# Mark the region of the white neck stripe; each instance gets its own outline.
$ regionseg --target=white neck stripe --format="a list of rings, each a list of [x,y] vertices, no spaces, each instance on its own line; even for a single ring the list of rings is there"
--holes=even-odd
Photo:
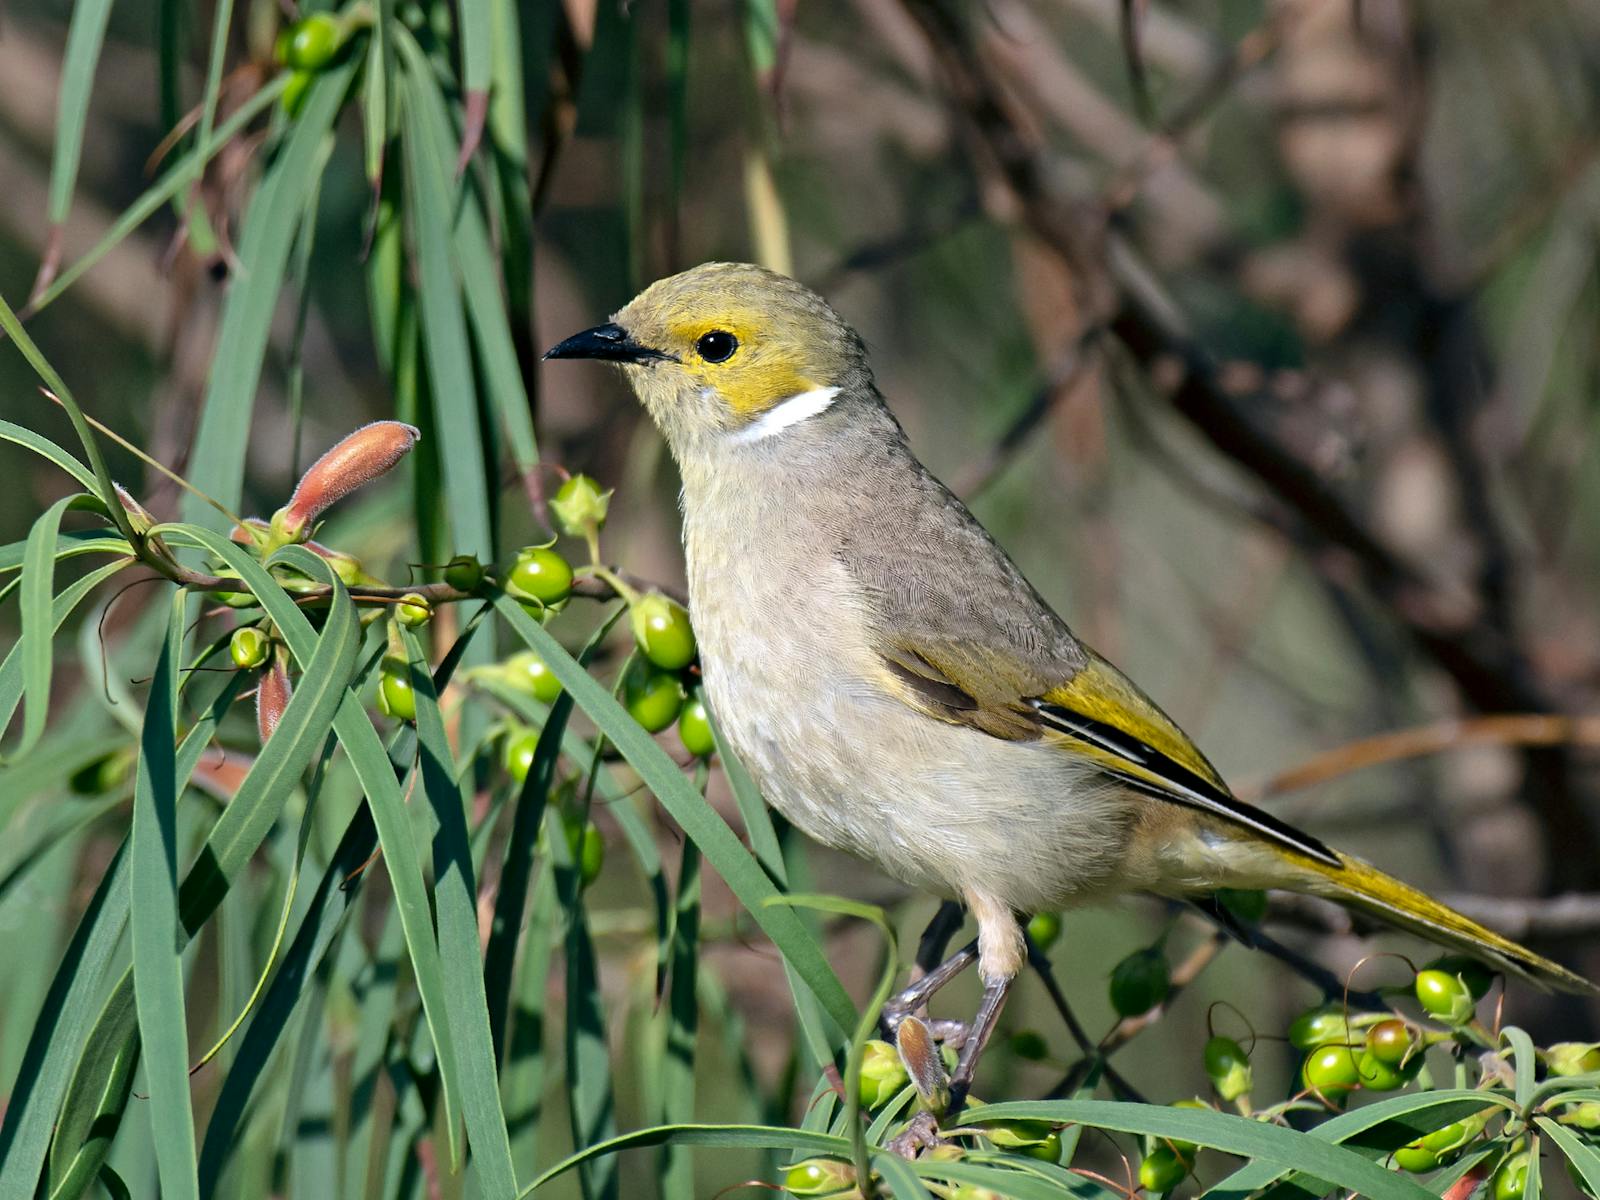
[[[823,412],[831,406],[841,389],[835,386],[815,388],[789,397],[769,409],[756,419],[729,435],[732,442],[747,443],[762,440]]]

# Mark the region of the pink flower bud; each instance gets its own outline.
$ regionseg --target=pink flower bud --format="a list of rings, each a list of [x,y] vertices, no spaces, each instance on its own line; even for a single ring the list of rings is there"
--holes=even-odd
[[[302,538],[316,518],[334,503],[387,472],[411,450],[420,436],[420,431],[405,423],[385,420],[371,423],[349,435],[319,458],[303,475],[288,503],[275,517],[273,524],[294,541]]]
[[[281,660],[275,659],[270,667],[262,676],[257,691],[257,708],[258,730],[261,742],[265,744],[277,726],[292,694],[292,690],[287,671]]]

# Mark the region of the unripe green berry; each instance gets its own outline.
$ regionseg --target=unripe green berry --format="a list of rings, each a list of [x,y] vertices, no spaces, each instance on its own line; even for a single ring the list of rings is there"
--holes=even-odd
[[[1546,1064],[1550,1074],[1554,1076],[1567,1077],[1600,1071],[1600,1043],[1561,1042],[1550,1045],[1545,1052]]]
[[[395,613],[397,621],[405,628],[416,629],[428,623],[433,615],[432,607],[421,594],[413,592],[405,594],[396,606]]]
[[[1397,1166],[1406,1171],[1419,1174],[1435,1170],[1440,1164],[1440,1159],[1435,1153],[1422,1145],[1420,1141],[1415,1141],[1398,1148],[1394,1153],[1394,1160]]]
[[[1556,1117],[1559,1122],[1588,1131],[1600,1131],[1600,1101],[1585,1101],[1566,1104]]]
[[[579,874],[581,885],[586,888],[596,880],[603,866],[605,855],[605,845],[603,836],[595,825],[587,822],[581,825],[575,820],[566,820],[565,827],[567,842]]]
[[[1359,1063],[1355,1053],[1350,1047],[1339,1045],[1329,1045],[1316,1048],[1304,1060],[1301,1075],[1305,1087],[1319,1094],[1328,1101],[1339,1103],[1361,1083]]]
[[[1203,1061],[1206,1073],[1218,1095],[1225,1101],[1231,1102],[1247,1094],[1253,1086],[1253,1071],[1247,1055],[1238,1042],[1225,1036],[1217,1035],[1209,1039],[1203,1050]]]
[[[484,575],[482,564],[474,555],[457,555],[450,559],[443,571],[443,581],[449,586],[463,593],[473,593],[481,586]]]
[[[326,67],[338,53],[344,40],[344,33],[340,22],[330,14],[318,12],[307,15],[291,26],[285,57],[287,65],[298,70],[317,71]]]
[[[561,683],[542,658],[532,651],[523,651],[506,660],[499,675],[506,685],[545,704],[553,703],[562,691]]]
[[[1530,1154],[1526,1151],[1521,1151],[1508,1156],[1496,1170],[1491,1180],[1490,1193],[1494,1200],[1522,1200],[1526,1190],[1530,1168]]]
[[[507,592],[520,601],[531,601],[543,606],[555,605],[570,596],[573,582],[573,571],[566,559],[554,550],[541,547],[528,547],[520,551],[510,572],[507,583]]]
[[[1459,976],[1437,969],[1424,969],[1418,973],[1414,985],[1415,994],[1423,1009],[1431,1015],[1452,1025],[1466,1024],[1475,1017],[1475,1001],[1468,987]]]
[[[525,781],[532,764],[539,738],[539,731],[528,726],[515,726],[508,734],[503,753],[503,762],[508,774],[519,786]]]
[[[130,748],[110,751],[95,758],[72,773],[68,780],[71,791],[78,795],[101,795],[121,787],[128,779],[137,756]]]
[[[1468,989],[1474,1001],[1480,1000],[1487,994],[1494,980],[1494,973],[1480,961],[1464,955],[1445,955],[1426,965],[1426,969],[1440,970],[1457,976]]]
[[[409,665],[404,659],[388,658],[381,665],[378,695],[378,708],[385,716],[408,722],[414,721],[416,716],[416,699],[409,672]]]
[[[683,687],[677,675],[667,672],[654,670],[644,663],[637,663],[629,672],[624,684],[624,702],[631,716],[650,733],[663,731],[676,720],[684,701]]]
[[[1168,965],[1160,949],[1151,947],[1129,954],[1114,967],[1110,977],[1109,993],[1112,1006],[1120,1017],[1130,1017],[1142,1015],[1164,1001],[1170,989],[1170,979]]]
[[[1268,906],[1267,892],[1260,889],[1220,889],[1215,894],[1215,898],[1233,917],[1246,926],[1256,925],[1265,917]]]
[[[696,687],[691,692],[678,718],[678,732],[685,749],[695,756],[701,758],[708,758],[715,752],[715,741],[709,715],[701,688]]]
[[[1021,1030],[1011,1035],[1008,1046],[1014,1055],[1026,1061],[1040,1062],[1048,1056],[1048,1044],[1041,1034],[1033,1030]]]
[[[247,626],[236,629],[230,639],[229,650],[231,659],[236,667],[242,670],[259,668],[266,663],[270,652],[270,639],[258,627]]]
[[[1487,1116],[1475,1116],[1456,1121],[1429,1132],[1419,1139],[1422,1146],[1443,1158],[1458,1151],[1474,1138],[1487,1122]]]
[[[1357,1064],[1361,1085],[1369,1090],[1383,1092],[1396,1090],[1408,1083],[1420,1069],[1422,1061],[1420,1056],[1414,1058],[1404,1065],[1390,1064],[1376,1057],[1371,1050],[1364,1050],[1359,1055]]]
[[[1152,1193],[1165,1193],[1178,1186],[1189,1174],[1189,1165],[1168,1146],[1163,1145],[1156,1148],[1142,1160],[1138,1173],[1140,1186],[1146,1191]]]
[[[1304,1050],[1336,1042],[1350,1041],[1351,1033],[1344,1010],[1336,1006],[1323,1006],[1305,1012],[1292,1023],[1288,1032],[1289,1041],[1294,1047]]]
[[[824,1196],[841,1191],[855,1183],[855,1171],[849,1163],[833,1159],[813,1158],[794,1164],[785,1171],[784,1189],[794,1195],[803,1197]]]
[[[869,1109],[880,1107],[899,1093],[909,1081],[909,1076],[895,1047],[886,1041],[874,1039],[866,1044],[860,1075],[860,1099],[863,1106]]]
[[[298,116],[315,77],[312,72],[304,70],[292,70],[280,95],[280,104],[285,114],[291,118]]]
[[[1017,1152],[1029,1157],[1042,1161],[1055,1163],[1059,1162],[1063,1150],[1059,1130],[1053,1129],[1043,1140],[1017,1147]]]
[[[1062,918],[1058,912],[1048,912],[1035,913],[1027,924],[1027,936],[1040,951],[1046,951],[1052,947],[1059,938],[1062,931]]]
[[[694,660],[696,643],[689,617],[684,607],[661,593],[653,592],[640,598],[630,609],[630,623],[638,648],[655,666],[668,671],[680,670]]]
[[[560,531],[570,536],[587,538],[597,534],[605,523],[612,491],[602,491],[595,479],[583,474],[570,476],[563,484],[548,505]]]

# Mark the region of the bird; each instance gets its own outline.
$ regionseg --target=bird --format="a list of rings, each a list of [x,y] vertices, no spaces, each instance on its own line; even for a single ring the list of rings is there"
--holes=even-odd
[[[1026,918],[1139,892],[1180,899],[1208,897],[1221,889],[1282,889],[1330,899],[1547,988],[1592,993],[1590,982],[1237,796],[1193,742],[1140,688],[1074,634],[964,504],[921,464],[876,385],[862,337],[820,296],[794,280],[752,264],[709,262],[655,282],[604,323],[558,342],[545,359],[591,359],[619,365],[679,466],[688,593],[707,700],[728,742],[774,808],[816,842],[855,855],[914,888],[963,905],[977,923],[976,941],[893,1001],[898,1020],[975,959],[984,991],[950,1079],[951,1110],[958,1112],[1011,986],[1027,961]]]

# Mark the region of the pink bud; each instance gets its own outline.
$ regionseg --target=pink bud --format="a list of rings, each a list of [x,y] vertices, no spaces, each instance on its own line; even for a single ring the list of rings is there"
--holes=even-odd
[[[265,744],[275,730],[292,695],[292,690],[287,671],[281,660],[275,659],[270,667],[262,676],[257,691],[257,707],[258,729],[261,742]]]
[[[374,422],[359,429],[330,449],[305,472],[286,506],[278,514],[274,522],[288,537],[301,538],[316,518],[334,503],[387,472],[411,450],[420,436],[420,431],[405,423],[387,420]]]

